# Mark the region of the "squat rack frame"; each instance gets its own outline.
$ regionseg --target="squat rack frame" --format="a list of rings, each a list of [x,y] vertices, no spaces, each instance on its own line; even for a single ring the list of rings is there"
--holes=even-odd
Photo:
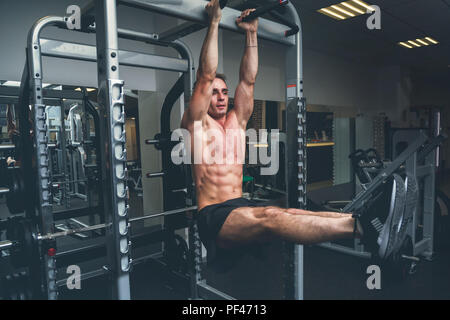
[[[113,299],[130,299],[130,286],[129,273],[131,264],[128,207],[127,201],[124,96],[123,90],[124,84],[119,75],[120,53],[118,46],[118,37],[167,46],[167,42],[158,41],[158,36],[117,28],[117,5],[123,5],[187,20],[205,26],[206,19],[204,10],[207,0],[179,1],[175,4],[162,4],[158,1],[141,0],[93,0],[82,11],[82,21],[90,21],[84,25],[83,32],[93,32],[93,27],[86,26],[95,21],[96,43],[96,55],[98,78],[98,101],[101,107],[101,116],[107,120],[101,129],[105,147],[102,151],[102,158],[105,162],[102,177],[104,210],[107,226],[106,233],[108,260],[108,268],[113,280]],[[286,122],[287,144],[298,148],[287,148],[285,163],[286,192],[288,196],[286,200],[286,207],[306,208],[306,102],[303,96],[302,31],[300,19],[294,6],[290,3],[286,6],[288,19],[299,27],[299,33],[285,37],[286,26],[260,17],[258,36],[263,39],[286,45]],[[27,217],[37,218],[42,234],[53,233],[53,220],[50,189],[48,146],[45,123],[45,107],[42,91],[42,59],[44,46],[41,47],[40,34],[45,27],[54,26],[67,29],[67,18],[52,16],[38,20],[29,33],[27,45],[27,65],[24,70],[21,85],[21,97],[27,97],[27,91],[31,93],[31,104],[33,108],[34,140],[36,160],[38,215],[32,205],[27,207]],[[286,268],[285,299],[303,299],[303,246],[286,244],[285,264]],[[48,299],[57,299],[56,270],[55,258],[41,250],[43,285]],[[194,80],[192,57],[188,48],[180,41],[176,40],[174,46],[185,60],[190,61],[189,67],[171,71],[188,72],[190,76],[185,78],[185,108],[188,104]],[[240,12],[230,8],[224,8],[220,28],[240,32],[234,22]],[[215,291],[200,281],[199,266],[195,265],[196,283],[200,289]],[[198,233],[195,228],[189,228],[191,238],[199,244]],[[197,265],[201,260],[199,249],[195,250]],[[133,62],[134,66],[146,67],[142,59],[139,63]],[[64,56],[54,53],[49,48],[47,56]],[[31,165],[24,169],[33,174]],[[22,99],[22,107],[29,104]],[[175,32],[168,31],[172,39]],[[94,61],[85,57],[81,60]],[[219,292],[218,296],[227,297]]]

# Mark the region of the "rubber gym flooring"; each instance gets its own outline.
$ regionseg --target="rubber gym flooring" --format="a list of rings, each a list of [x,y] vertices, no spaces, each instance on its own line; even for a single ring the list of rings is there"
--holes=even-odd
[[[415,274],[408,276],[404,281],[394,281],[388,276],[381,275],[381,290],[367,290],[366,281],[369,276],[366,271],[370,261],[315,246],[304,246],[304,298],[308,300],[329,299],[353,299],[357,300],[366,299],[450,299],[450,247],[447,243],[446,247],[437,247],[434,261],[420,261]],[[278,299],[282,294],[280,258],[275,251],[268,255],[273,261],[260,261],[256,260],[251,263],[241,263],[238,270],[232,270],[230,274],[208,280],[209,284],[239,299]],[[130,279],[132,298],[140,300],[153,299],[160,300],[189,299],[188,287],[185,283],[172,279],[171,275],[152,260],[133,266]],[[110,281],[106,275],[82,281],[82,289],[70,291],[61,286],[60,299],[109,299]],[[0,199],[0,214],[8,212],[4,203],[4,199]],[[207,278],[211,279],[207,270]],[[248,279],[254,282],[249,284]]]
[[[366,286],[368,261],[315,246],[304,248],[304,299],[309,300],[328,299],[349,300],[375,300],[384,299],[391,300],[418,299],[433,300],[450,299],[450,250],[437,254],[433,262],[424,261],[419,264],[417,272],[401,282],[385,280],[381,276],[381,290],[368,290]],[[132,298],[140,300],[146,299],[171,300],[188,299],[188,292],[186,287],[179,283],[168,280],[164,276],[164,271],[159,269],[154,263],[148,262],[135,266],[131,274],[131,284]],[[106,276],[82,281],[82,291],[70,291],[66,289],[60,292],[60,299],[108,299],[109,284]],[[268,291],[272,289],[268,287],[264,289]],[[235,296],[240,296],[238,291]]]
[[[434,260],[430,262],[424,260],[419,263],[416,273],[401,281],[396,281],[384,276],[382,270],[380,290],[367,290],[366,281],[369,276],[366,271],[370,261],[315,246],[304,246],[304,298],[308,300],[325,299],[353,299],[357,300],[366,299],[439,299],[450,299],[450,247],[437,248]],[[222,282],[228,284],[222,288],[220,284],[217,288],[239,299],[278,299],[281,283],[277,283],[280,271],[279,262],[273,263],[276,267],[271,267],[269,262],[260,261],[260,266],[269,265],[266,269],[259,270],[258,262],[251,264],[242,263],[237,275],[223,277]],[[153,299],[160,300],[189,299],[188,288],[186,284],[171,278],[167,272],[152,260],[133,266],[131,274],[131,286],[132,298],[140,300]],[[60,299],[66,300],[77,299],[109,299],[110,281],[106,275],[82,281],[82,290],[69,290],[62,287],[60,293]],[[250,276],[261,277],[261,283],[244,283]]]

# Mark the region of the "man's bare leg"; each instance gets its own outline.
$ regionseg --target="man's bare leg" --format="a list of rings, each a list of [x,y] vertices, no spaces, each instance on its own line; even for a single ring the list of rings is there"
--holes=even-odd
[[[348,213],[328,212],[317,212],[299,209],[291,208],[289,209],[285,209],[289,214],[302,215],[309,215],[322,217],[337,218],[348,218],[350,215]]]
[[[299,244],[312,244],[345,238],[351,238],[354,233],[354,226],[355,220],[350,216],[339,218],[318,216],[303,214],[296,214],[290,213],[285,209],[274,207],[244,207],[233,210],[228,217],[219,233],[217,241],[219,246],[226,248],[230,248],[246,244],[261,243],[266,243],[277,238],[293,242]]]

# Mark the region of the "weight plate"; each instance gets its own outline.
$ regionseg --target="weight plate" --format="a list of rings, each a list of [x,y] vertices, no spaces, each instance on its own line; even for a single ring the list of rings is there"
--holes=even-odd
[[[393,174],[393,178],[394,178],[391,196],[389,214],[387,219],[384,224],[382,231],[381,231],[378,239],[379,249],[378,253],[381,258],[385,258],[390,256],[394,250],[394,249],[398,247],[398,224],[404,214],[405,208],[406,192],[405,183],[403,179],[397,174]]]

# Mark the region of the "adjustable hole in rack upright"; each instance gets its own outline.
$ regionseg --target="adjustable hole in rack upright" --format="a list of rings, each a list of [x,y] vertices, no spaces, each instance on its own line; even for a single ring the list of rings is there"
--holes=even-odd
[[[116,84],[112,86],[112,90],[111,94],[113,99],[115,100],[119,100],[120,99],[122,94],[122,90],[121,85],[117,84]]]
[[[129,271],[130,267],[128,256],[123,256],[125,257],[122,257],[121,261],[121,265],[122,271],[126,272]]]
[[[114,126],[114,137],[116,141],[121,141],[123,137],[123,129],[121,125],[118,125]]]
[[[115,158],[118,160],[122,160],[124,154],[124,150],[122,145],[121,144],[117,144],[119,145],[116,145],[114,149],[115,153]]]
[[[122,105],[120,104],[116,104],[113,108],[113,119],[116,121],[123,121],[122,116]]]
[[[119,222],[119,231],[120,235],[125,236],[127,234],[128,228],[126,219],[121,219]]]
[[[118,204],[118,215],[121,217],[126,217],[127,213],[127,210],[125,201],[120,201]]]
[[[124,254],[128,253],[129,249],[129,243],[127,238],[124,238],[120,240],[120,250],[122,254]]]
[[[114,167],[116,167],[116,177],[119,179],[124,179],[125,177],[125,175],[124,164],[118,164]]]
[[[126,192],[125,188],[125,184],[123,182],[119,182],[117,185],[117,196],[121,198],[125,196],[126,196],[125,193]]]

